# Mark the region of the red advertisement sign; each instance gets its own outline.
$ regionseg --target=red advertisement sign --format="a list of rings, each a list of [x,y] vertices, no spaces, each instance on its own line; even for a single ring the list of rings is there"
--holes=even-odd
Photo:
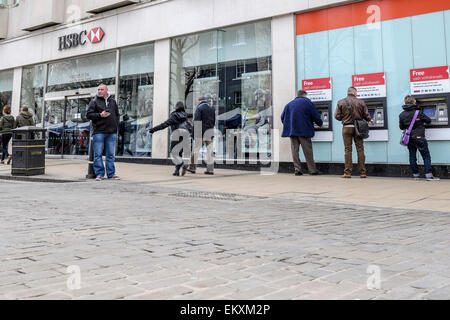
[[[332,101],[332,91],[331,78],[320,78],[318,79],[307,79],[302,81],[302,89],[307,91],[309,97],[311,101]]]
[[[449,66],[443,66],[441,67],[434,67],[430,68],[414,69],[410,70],[411,94],[433,94],[437,93],[450,92],[450,85]]]
[[[357,90],[357,96],[360,98],[371,98],[386,97],[386,84],[385,73],[371,73],[373,74],[352,75],[352,84]]]

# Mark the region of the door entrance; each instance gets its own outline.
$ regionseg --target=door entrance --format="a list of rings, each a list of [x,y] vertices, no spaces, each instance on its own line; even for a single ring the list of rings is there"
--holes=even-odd
[[[78,157],[87,158],[89,150],[90,136],[90,131],[91,127],[90,122],[86,117],[88,106],[95,93],[83,93],[66,91],[63,96],[54,93],[46,95],[45,100],[45,104],[44,127],[47,131],[46,151],[47,155],[57,155],[63,158]]]
[[[61,100],[46,101],[46,113],[45,126],[48,135],[47,146],[47,154],[52,155],[88,155],[88,147],[90,135],[90,122],[86,117],[87,110],[91,97],[89,96],[79,97],[75,96],[73,97],[66,97]]]

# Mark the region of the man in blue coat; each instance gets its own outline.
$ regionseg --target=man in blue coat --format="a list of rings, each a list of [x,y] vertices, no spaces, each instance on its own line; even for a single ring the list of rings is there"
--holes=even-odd
[[[282,137],[290,137],[291,141],[291,147],[296,177],[302,175],[300,158],[299,157],[299,148],[301,144],[310,175],[317,175],[319,174],[314,161],[312,143],[311,138],[315,135],[314,124],[315,123],[320,127],[324,124],[319,113],[313,103],[306,97],[308,92],[301,90],[298,93],[298,97],[286,105],[281,117],[283,124],[283,130]]]

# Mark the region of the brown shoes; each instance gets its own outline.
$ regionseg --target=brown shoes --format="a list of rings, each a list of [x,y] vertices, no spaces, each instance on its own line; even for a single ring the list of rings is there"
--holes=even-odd
[[[361,173],[360,178],[363,179],[367,178],[367,175],[366,174],[362,174]]]
[[[351,178],[351,175],[347,174],[345,174],[340,178]]]

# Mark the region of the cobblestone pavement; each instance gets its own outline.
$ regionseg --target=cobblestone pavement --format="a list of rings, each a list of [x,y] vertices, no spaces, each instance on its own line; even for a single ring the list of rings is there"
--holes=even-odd
[[[199,192],[147,184],[134,184],[116,181],[53,184],[48,183],[0,181],[3,203],[0,212],[0,299],[283,299],[450,299],[450,217],[448,213],[365,207],[333,203],[326,199],[310,199],[303,197],[257,197]]]

